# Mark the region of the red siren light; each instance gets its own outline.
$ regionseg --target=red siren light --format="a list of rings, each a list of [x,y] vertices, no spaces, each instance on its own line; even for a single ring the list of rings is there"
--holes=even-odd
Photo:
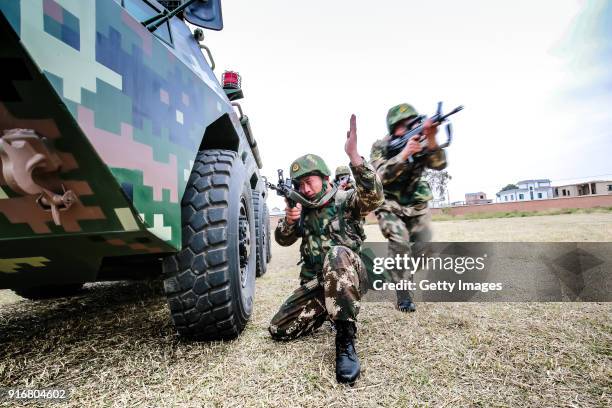
[[[240,89],[241,87],[241,77],[238,72],[230,71],[225,71],[222,75],[222,84],[223,88],[236,89]]]

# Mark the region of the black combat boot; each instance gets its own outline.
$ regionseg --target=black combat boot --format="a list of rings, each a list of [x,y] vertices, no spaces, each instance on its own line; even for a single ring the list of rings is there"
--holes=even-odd
[[[402,312],[415,312],[416,310],[416,305],[410,300],[401,300],[403,301],[399,301],[397,305],[398,309]]]
[[[336,336],[336,378],[339,383],[348,383],[352,385],[358,377],[360,373],[360,363],[355,349],[354,342],[356,335],[356,326],[354,322],[342,321],[337,320],[335,323],[337,331]]]
[[[412,300],[409,291],[396,291],[397,299],[397,308],[402,312],[416,312],[416,306]]]

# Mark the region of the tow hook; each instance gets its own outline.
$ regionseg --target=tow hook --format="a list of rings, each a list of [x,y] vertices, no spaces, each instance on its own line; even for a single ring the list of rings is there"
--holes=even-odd
[[[59,183],[58,175],[61,169],[62,161],[49,145],[48,140],[38,135],[33,129],[9,129],[0,137],[0,160],[2,167],[2,176],[10,188],[16,193],[23,195],[38,195],[36,201],[43,210],[50,211],[55,225],[61,226],[60,211],[67,211],[77,200],[77,195],[71,190],[66,190],[65,186]],[[61,186],[61,193],[54,192],[58,185]]]

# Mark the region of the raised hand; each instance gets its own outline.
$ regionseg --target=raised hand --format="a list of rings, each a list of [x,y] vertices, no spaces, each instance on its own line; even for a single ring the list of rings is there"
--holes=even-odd
[[[350,123],[349,130],[346,135],[347,139],[345,143],[345,151],[349,158],[353,166],[358,166],[362,164],[363,160],[358,152],[357,147],[357,136],[356,121],[356,117],[353,113],[350,118]]]

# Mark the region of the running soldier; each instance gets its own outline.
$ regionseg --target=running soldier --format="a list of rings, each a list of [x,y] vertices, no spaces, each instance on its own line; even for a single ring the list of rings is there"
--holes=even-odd
[[[387,157],[387,144],[392,138],[401,136],[420,124],[420,116],[414,107],[405,103],[392,107],[388,112],[386,121],[389,134],[373,144],[371,152],[371,162],[383,184],[385,200],[383,205],[375,211],[382,234],[389,242],[389,257],[417,251],[422,244],[431,241],[432,234],[430,225],[431,219],[427,204],[433,197],[429,184],[422,176],[425,169],[443,170],[447,164],[444,150],[439,147],[436,141],[437,125],[433,125],[429,120],[425,122],[423,134],[413,136],[400,153],[393,157]],[[416,310],[412,294],[407,290],[396,290],[398,310],[405,312],[412,312]],[[394,269],[390,271],[395,281],[408,278],[412,281],[413,273],[406,271]],[[420,143],[423,136],[427,143],[427,150],[429,154],[412,157],[424,149]]]

